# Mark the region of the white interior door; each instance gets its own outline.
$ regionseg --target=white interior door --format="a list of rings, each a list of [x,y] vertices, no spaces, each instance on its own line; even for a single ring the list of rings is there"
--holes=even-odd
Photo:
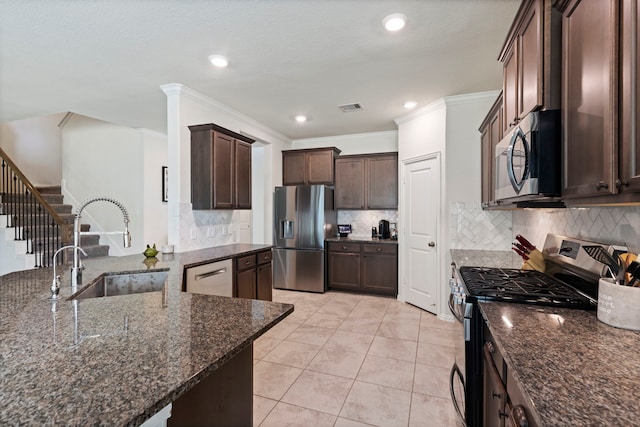
[[[438,232],[440,205],[440,158],[438,152],[405,165],[403,181],[404,187],[405,227],[403,239],[404,250],[405,280],[407,292],[406,301],[423,309],[437,314],[437,309],[439,276],[438,271],[438,243],[437,238]]]

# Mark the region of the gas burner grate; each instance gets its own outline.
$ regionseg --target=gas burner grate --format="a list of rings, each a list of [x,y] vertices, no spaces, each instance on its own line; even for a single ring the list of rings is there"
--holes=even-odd
[[[589,309],[595,308],[590,300],[569,286],[537,271],[478,267],[460,267],[460,273],[469,295],[476,297],[477,299],[499,301],[524,303],[560,307],[584,308]]]

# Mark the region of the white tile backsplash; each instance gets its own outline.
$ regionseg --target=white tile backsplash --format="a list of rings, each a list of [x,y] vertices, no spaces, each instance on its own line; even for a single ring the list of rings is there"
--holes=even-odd
[[[515,235],[521,234],[537,246],[543,247],[547,233],[551,233],[604,243],[625,244],[636,251],[640,251],[640,207],[604,207],[549,209],[483,210],[479,208],[466,206],[462,203],[450,204],[450,247],[456,249],[475,249],[510,250]]]
[[[352,224],[352,237],[371,237],[371,227],[378,227],[379,221],[383,219],[397,223],[398,217],[397,211],[393,210],[338,210],[337,215],[338,224]]]
[[[454,203],[450,205],[450,216],[449,220],[450,232],[450,248],[455,249],[480,249],[503,250],[510,250],[513,235],[512,226],[512,211],[483,210],[479,207],[468,207],[463,203]]]

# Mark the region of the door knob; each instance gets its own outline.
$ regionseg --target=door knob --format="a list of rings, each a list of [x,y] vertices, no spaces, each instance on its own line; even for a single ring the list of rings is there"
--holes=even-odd
[[[435,247],[435,242],[431,241],[433,242],[429,242],[428,245],[430,247]]]

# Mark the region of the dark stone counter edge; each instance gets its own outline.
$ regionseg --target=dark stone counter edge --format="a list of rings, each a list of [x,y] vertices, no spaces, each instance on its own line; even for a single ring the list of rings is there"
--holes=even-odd
[[[272,245],[266,245],[266,246],[258,249],[250,250],[244,250],[240,252],[234,254],[230,256],[222,256],[199,261],[183,265],[183,268],[190,268],[225,260],[230,259],[241,256],[245,256],[262,252],[267,250],[271,250],[275,247]]]
[[[368,238],[364,237],[360,238],[340,237],[331,237],[324,240],[330,242],[347,242],[360,243],[383,244],[393,244],[397,245],[399,240],[389,239]]]
[[[169,404],[173,402],[200,382],[204,378],[245,349],[250,345],[258,338],[294,311],[294,307],[292,304],[289,309],[280,316],[261,328],[260,330],[237,346],[220,359],[206,367],[168,394],[159,400],[142,413],[130,421],[127,425],[131,427],[139,426]]]

